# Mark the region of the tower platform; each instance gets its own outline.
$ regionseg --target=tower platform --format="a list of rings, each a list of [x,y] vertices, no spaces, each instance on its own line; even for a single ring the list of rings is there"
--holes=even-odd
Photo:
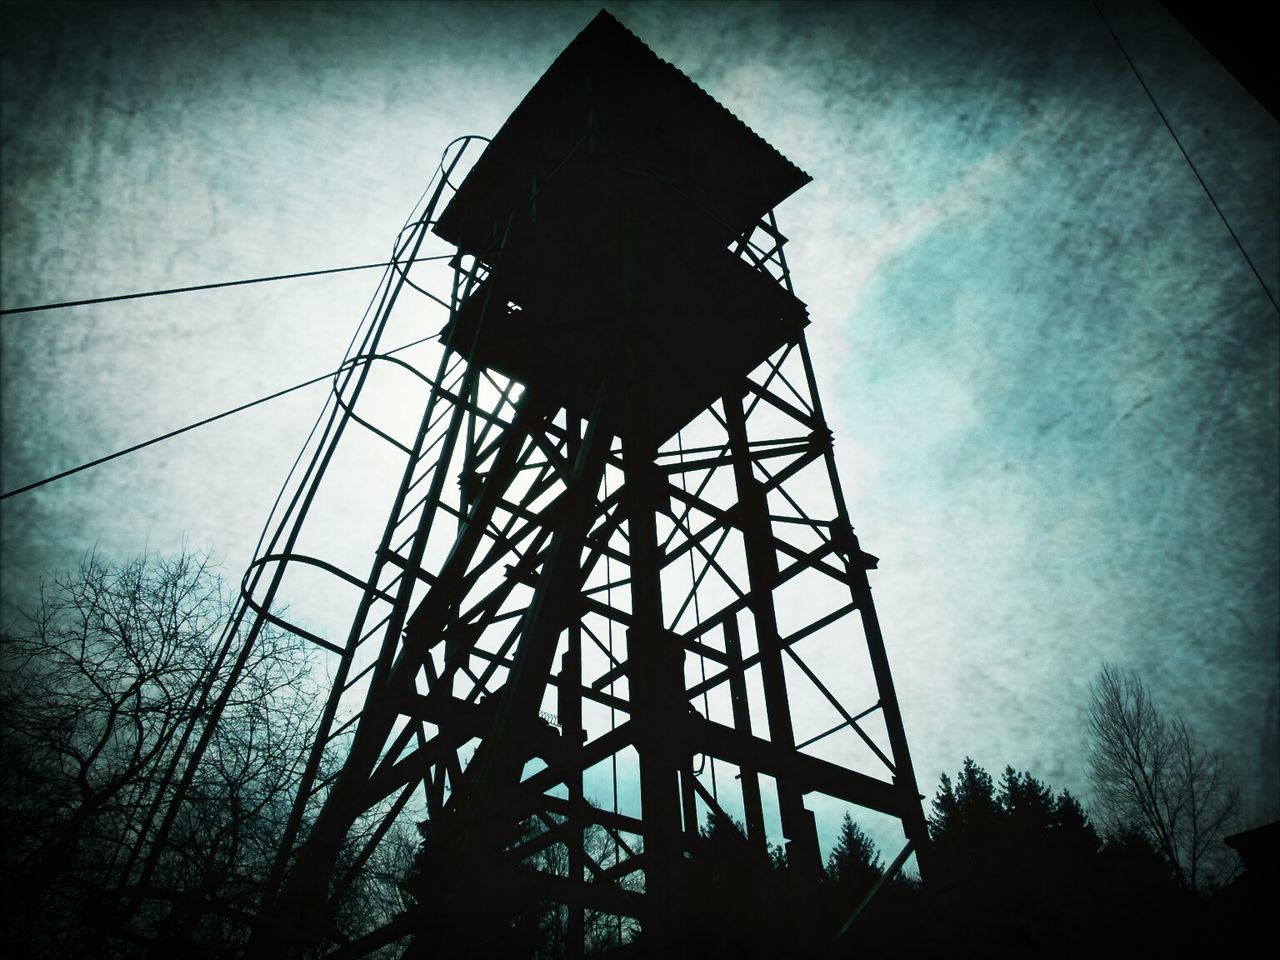
[[[807,321],[806,306],[768,274],[741,259],[729,248],[775,206],[811,179],[732,114],[603,11],[562,53],[511,115],[467,176],[434,228],[438,235],[473,254],[492,269],[451,323],[452,344],[470,359],[510,377],[578,416],[600,418],[612,432],[660,444],[776,350],[797,338]],[[611,386],[596,408],[601,385]]]

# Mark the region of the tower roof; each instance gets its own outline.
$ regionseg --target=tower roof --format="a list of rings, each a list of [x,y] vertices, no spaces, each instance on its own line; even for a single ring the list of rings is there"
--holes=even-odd
[[[812,179],[668,61],[662,59],[609,13],[602,10],[554,61],[499,130],[440,218],[436,233],[479,254],[503,231],[510,211],[523,206],[551,180],[580,179],[582,165],[590,157],[605,157],[641,173],[685,201],[679,215],[683,221],[697,208],[718,241],[727,244]]]

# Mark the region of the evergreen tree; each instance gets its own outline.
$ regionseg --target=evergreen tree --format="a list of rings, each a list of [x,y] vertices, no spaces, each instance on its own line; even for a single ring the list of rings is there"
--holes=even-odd
[[[869,888],[883,872],[882,859],[874,843],[846,811],[843,819],[840,832],[828,861],[827,874],[830,880],[845,885]]]
[[[1012,821],[1024,825],[1029,829],[1047,830],[1054,818],[1054,801],[1052,790],[1026,772],[1019,774],[1010,766],[1006,766],[1001,782],[997,803],[1002,813]]]
[[[957,776],[954,787],[950,778],[944,772],[939,790],[933,801],[933,816],[930,820],[930,832],[935,842],[945,842],[955,836],[986,828],[995,823],[1000,813],[1000,805],[996,799],[990,775],[970,758],[966,756],[962,769]]]
[[[1178,911],[1170,894],[1177,892],[1157,855],[1138,837],[1103,844],[1083,807],[1067,790],[1059,793],[1030,774],[1006,767],[997,786],[982,768],[968,758],[954,780],[944,775],[933,803],[930,831],[934,842],[922,907],[933,947],[1002,954],[1032,950],[1051,957],[1088,953],[1099,940],[1137,944],[1131,935],[1137,916],[1146,918],[1140,925],[1153,937],[1148,922],[1163,914],[1165,925]]]

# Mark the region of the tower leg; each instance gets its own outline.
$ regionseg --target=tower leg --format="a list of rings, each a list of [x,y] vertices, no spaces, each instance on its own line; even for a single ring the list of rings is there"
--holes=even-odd
[[[737,486],[752,603],[770,737],[774,744],[788,750],[795,750],[795,740],[783,669],[780,639],[773,593],[778,580],[778,564],[773,542],[766,494],[752,471],[741,396],[731,396],[724,399],[735,480]],[[822,868],[813,816],[803,805],[803,795],[792,783],[780,778],[778,783],[779,805],[789,867],[806,888],[815,888]]]
[[[663,626],[660,573],[661,557],[656,528],[656,516],[665,479],[656,466],[653,449],[624,442],[625,503],[631,554],[632,627],[627,634],[628,676],[640,771],[640,785],[644,825],[646,894],[652,898],[652,918],[645,926],[645,943],[671,957],[681,956],[685,935],[681,912],[684,878],[681,821],[680,746],[669,738],[678,725],[667,722],[673,711],[687,712],[683,678],[683,647]]]

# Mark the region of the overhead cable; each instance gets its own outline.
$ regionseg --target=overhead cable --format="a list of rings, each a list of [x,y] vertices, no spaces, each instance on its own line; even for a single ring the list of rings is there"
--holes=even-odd
[[[145,448],[267,402],[333,377],[349,365],[345,363],[339,368],[260,398],[179,428],[158,436],[23,486],[0,494],[0,501],[13,497]],[[389,356],[438,337],[438,333],[403,345],[382,355]],[[369,360],[368,356],[360,360]]]
[[[144,298],[301,278],[356,271],[435,260],[448,259],[451,255],[446,254],[403,261],[388,261],[253,278],[115,295],[86,299],[0,309],[0,315],[20,314]]]
[[[1141,86],[1196,178],[1262,289],[1273,308],[1280,314],[1280,306],[1268,287],[1234,231],[1195,165],[1171,125],[1120,39],[1096,1],[1091,0],[1093,6],[1102,20]]]

